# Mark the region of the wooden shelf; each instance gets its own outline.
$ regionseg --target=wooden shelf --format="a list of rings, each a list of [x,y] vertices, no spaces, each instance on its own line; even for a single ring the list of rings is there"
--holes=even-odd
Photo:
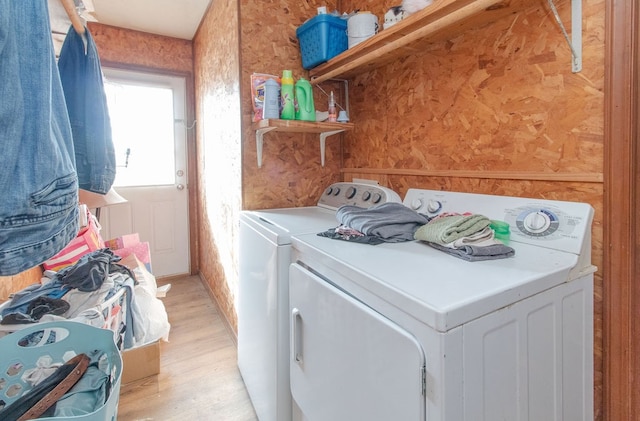
[[[262,157],[263,137],[265,133],[273,131],[285,132],[310,133],[315,133],[319,134],[320,141],[321,161],[322,166],[324,166],[325,160],[325,149],[326,137],[353,129],[355,124],[351,123],[307,122],[309,121],[268,119],[252,123],[252,130],[256,130],[256,143],[258,167],[262,167]]]
[[[345,79],[376,68],[419,52],[428,44],[452,38],[470,29],[481,27],[508,15],[538,5],[530,0],[435,0],[431,5],[382,31],[372,37],[309,71],[309,78],[313,85],[330,79],[339,78]]]

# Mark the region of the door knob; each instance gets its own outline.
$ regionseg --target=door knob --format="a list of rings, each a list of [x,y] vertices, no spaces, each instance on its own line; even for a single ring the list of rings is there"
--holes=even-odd
[[[182,184],[177,184],[176,187],[179,190],[184,190],[185,186]]]

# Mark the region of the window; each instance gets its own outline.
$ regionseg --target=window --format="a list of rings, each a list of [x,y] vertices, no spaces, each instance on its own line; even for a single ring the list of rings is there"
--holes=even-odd
[[[142,186],[174,184],[176,169],[176,144],[185,140],[175,138],[185,131],[183,121],[178,114],[184,114],[184,106],[179,110],[179,101],[174,101],[174,95],[184,92],[184,79],[165,76],[137,74],[119,70],[110,69],[105,71],[105,89],[111,122],[113,142],[115,148],[117,171],[114,186]],[[182,92],[173,92],[178,89],[182,86]]]

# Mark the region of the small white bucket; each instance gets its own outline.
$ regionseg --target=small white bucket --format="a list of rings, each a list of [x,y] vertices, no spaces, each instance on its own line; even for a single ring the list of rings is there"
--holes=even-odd
[[[378,32],[378,20],[377,16],[369,12],[359,12],[348,19],[347,23],[348,49],[364,41],[374,35]]]

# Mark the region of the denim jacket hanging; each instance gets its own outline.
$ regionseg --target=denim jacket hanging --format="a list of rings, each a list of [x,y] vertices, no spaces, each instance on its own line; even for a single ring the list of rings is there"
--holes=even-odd
[[[111,128],[103,82],[101,65],[96,46],[89,31],[85,28],[86,45],[82,36],[71,26],[64,41],[60,54],[58,64],[72,130],[79,187],[92,192],[106,194],[112,186],[116,173],[115,154],[112,139]]]
[[[0,154],[0,276],[13,275],[37,265],[59,252],[78,233],[78,188],[71,131],[53,48],[46,0],[28,1],[0,0],[0,146],[2,150]]]

